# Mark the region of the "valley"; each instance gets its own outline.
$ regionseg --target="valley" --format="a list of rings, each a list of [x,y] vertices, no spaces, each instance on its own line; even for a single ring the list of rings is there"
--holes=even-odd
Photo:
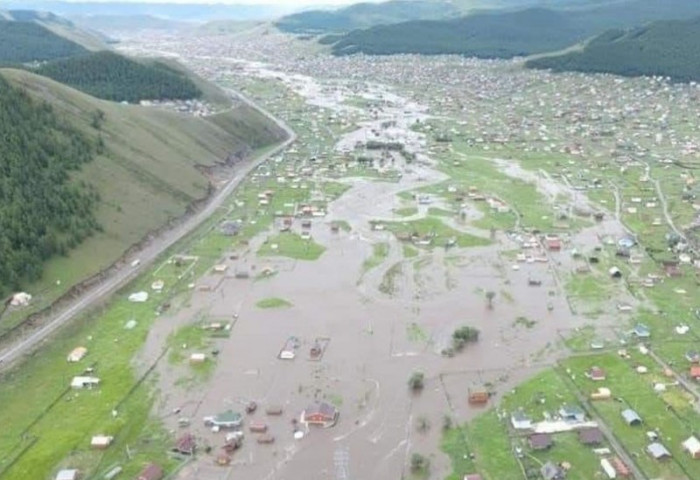
[[[34,96],[47,98],[87,134],[93,133],[84,113],[99,107],[106,115],[100,130],[112,155],[97,158],[80,171],[104,192],[97,218],[118,204],[128,218],[179,219],[194,201],[204,206],[123,258],[115,270],[50,323],[34,325],[34,336],[0,352],[8,362],[1,386],[0,478],[54,478],[58,471],[76,469],[87,478],[132,478],[150,469],[170,479],[411,479],[488,480],[620,478],[686,480],[700,477],[692,440],[700,429],[698,258],[700,210],[696,172],[700,163],[700,87],[663,78],[563,73],[526,69],[523,60],[477,59],[443,55],[333,56],[328,47],[257,24],[239,29],[147,33],[122,39],[116,51],[136,58],[173,60],[195,72],[200,83],[233,100],[224,107],[208,96],[213,113],[201,116],[172,112],[179,104],[125,105],[99,101],[26,72],[3,70],[2,74]],[[73,260],[106,236],[126,235],[125,218],[115,222],[71,254]],[[122,179],[92,170],[112,162],[125,166],[134,153],[143,159]],[[220,162],[233,145],[241,146],[232,162]],[[119,250],[115,247],[99,266],[112,264]],[[29,312],[21,307],[8,313],[11,321]],[[134,223],[131,242],[147,229]],[[105,447],[94,448],[95,438],[110,438]],[[168,164],[148,155],[157,150]],[[139,184],[139,192],[117,190]],[[53,283],[51,262],[45,277]]]

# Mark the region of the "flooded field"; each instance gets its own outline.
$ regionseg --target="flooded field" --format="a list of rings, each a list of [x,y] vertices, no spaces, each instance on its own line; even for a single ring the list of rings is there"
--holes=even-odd
[[[418,161],[408,162],[398,155],[390,167],[400,173],[397,181],[349,176],[338,181],[349,187],[320,217],[293,217],[282,229],[308,236],[325,249],[317,261],[258,255],[281,224],[255,237],[244,250],[223,260],[227,270],[197,280],[191,298],[175,314],[161,318],[149,334],[140,362],[150,366],[169,337],[196,320],[231,324],[226,336],[207,344],[206,355],[216,352],[216,365],[206,378],[191,378],[188,364],[159,363],[157,415],[176,433],[183,418],[189,419],[189,430],[213,450],[182,469],[178,478],[227,479],[231,468],[235,478],[255,479],[400,478],[407,474],[407,459],[414,450],[429,455],[435,479],[449,474],[449,460],[437,450],[446,416],[462,423],[484,410],[468,404],[469,392],[487,390],[497,397],[562,355],[561,334],[586,324],[586,319],[575,314],[565,296],[562,277],[573,268],[570,254],[534,246],[535,261],[515,258],[523,240],[506,232],[490,232],[470,224],[484,214],[466,205],[464,216],[444,219],[455,232],[469,234],[488,245],[468,247],[419,243],[408,256],[405,242],[387,229],[377,229],[376,223],[419,220],[431,217],[428,205],[419,205],[408,217],[396,217],[401,194],[449,180],[428,150],[425,137],[410,127],[426,119],[425,108],[377,85],[355,95],[385,99],[381,113],[345,105],[347,91],[335,81],[332,88],[310,77],[289,75],[247,62],[244,75],[251,78],[275,78],[310,104],[339,115],[352,111],[354,127],[335,137],[335,152],[352,151],[357,142],[400,140]],[[264,422],[275,439],[274,444],[261,444],[244,427],[246,438],[228,468],[213,466],[216,452],[224,444],[225,432],[215,432],[201,419],[228,410],[242,412],[251,400],[259,406],[244,422]],[[316,402],[328,402],[341,412],[337,424],[327,430],[298,422],[303,409]],[[623,228],[612,219],[580,231],[571,243],[586,243],[597,236],[623,234]],[[571,192],[551,178],[527,172],[527,178],[552,199]],[[464,324],[480,331],[478,342],[452,353],[452,333]],[[412,393],[407,380],[416,370],[425,374],[424,389]],[[284,299],[283,308],[258,308],[264,299]],[[314,358],[311,351],[319,339],[327,339],[321,358]],[[524,176],[525,172],[503,163],[507,175]],[[282,406],[283,415],[265,415],[266,407]],[[368,264],[377,245],[383,245],[382,256]],[[429,207],[446,207],[437,196]],[[323,182],[322,168],[312,178]],[[337,222],[344,222],[346,229],[331,228]],[[188,345],[171,345],[170,349],[188,349]],[[298,144],[314,141],[301,135]],[[281,351],[294,352],[282,359]],[[260,277],[263,270],[275,274]]]

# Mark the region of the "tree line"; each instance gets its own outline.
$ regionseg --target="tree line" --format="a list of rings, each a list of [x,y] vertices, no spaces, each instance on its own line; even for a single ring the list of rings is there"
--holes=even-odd
[[[95,53],[49,62],[34,70],[38,74],[45,76],[96,97],[112,101],[136,103],[142,100],[190,99],[199,97],[202,93],[192,80],[183,73],[179,72],[160,62],[144,63],[136,61],[110,51],[102,51]]]
[[[576,71],[590,73],[610,73],[625,76],[638,76],[642,75],[665,76],[677,81],[686,82],[700,80],[700,62],[697,57],[700,50],[700,17],[686,21],[662,21],[628,31],[620,30],[611,30],[600,35],[589,42],[582,51],[530,60],[525,65],[530,68],[549,69],[559,72],[564,71]]]
[[[96,147],[80,132],[61,119],[47,103],[34,101],[23,90],[13,87],[0,75],[0,189],[0,293],[3,297],[13,290],[19,289],[26,282],[37,280],[41,277],[44,262],[55,255],[64,255],[87,237],[100,228],[93,212],[94,206],[99,199],[97,192],[87,184],[70,180],[70,175],[93,158]]]
[[[0,19],[0,64],[9,65],[37,61],[45,61],[88,53],[86,49],[76,43],[62,37],[35,23],[7,21]]]

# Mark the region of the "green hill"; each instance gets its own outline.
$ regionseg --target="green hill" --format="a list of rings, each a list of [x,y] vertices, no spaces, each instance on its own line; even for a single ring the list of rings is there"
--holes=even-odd
[[[246,106],[238,106],[211,117],[198,118],[157,109],[102,101],[45,78],[23,70],[2,69],[0,73],[10,84],[25,89],[35,106],[18,108],[12,103],[0,102],[0,111],[15,108],[17,112],[50,109],[56,122],[48,118],[46,127],[35,129],[22,128],[19,140],[0,135],[0,150],[16,149],[16,142],[53,153],[54,157],[41,156],[40,161],[68,157],[63,165],[64,177],[55,174],[64,181],[45,194],[64,189],[79,200],[61,202],[56,206],[45,205],[36,200],[44,208],[66,208],[70,215],[61,215],[61,221],[70,223],[83,217],[88,226],[76,225],[79,232],[91,232],[92,236],[78,235],[73,249],[50,249],[39,255],[33,265],[41,261],[40,267],[28,272],[19,269],[14,277],[3,275],[2,291],[6,293],[8,288],[21,288],[33,294],[35,299],[29,308],[5,314],[0,322],[0,335],[31,313],[47,306],[73,286],[105,269],[148,234],[183,215],[197,202],[207,197],[212,189],[207,169],[230,159],[238,159],[281,140],[285,134],[264,116]],[[0,215],[9,225],[10,235],[29,236],[19,211],[2,209]],[[12,177],[2,176],[2,191],[14,198],[26,179],[21,172]],[[56,237],[70,243],[65,233],[59,231]],[[3,153],[0,166],[6,169],[7,156]],[[90,219],[90,211],[100,229],[96,231]],[[21,99],[26,104],[26,96],[12,94]],[[47,218],[38,208],[37,215]],[[71,149],[61,148],[67,142]],[[11,285],[5,279],[15,278]],[[75,151],[88,152],[78,156]]]
[[[413,1],[401,0],[379,3],[360,3],[336,10],[312,10],[289,15],[280,19],[275,25],[281,30],[290,33],[316,33],[344,32],[384,24],[388,24],[419,19],[436,19],[453,17],[459,15],[460,10],[451,3],[439,1],[429,1],[417,0]]]
[[[86,185],[70,182],[70,174],[92,160],[97,151],[97,142],[92,142],[78,130],[62,122],[47,103],[32,101],[26,93],[10,85],[0,76],[0,129],[3,133],[0,191],[0,297],[4,297],[13,289],[18,289],[23,281],[34,281],[40,279],[43,262],[57,254],[65,254],[98,228],[93,209],[98,197],[95,191]]]
[[[103,35],[90,29],[79,27],[69,20],[63,17],[49,12],[32,10],[12,10],[5,12],[5,17],[17,22],[34,23],[43,27],[57,35],[70,41],[76,43],[89,50],[94,51],[101,50],[106,48],[107,38]]]
[[[96,97],[114,101],[135,103],[144,99],[189,99],[199,97],[201,93],[200,89],[184,74],[160,62],[144,62],[133,60],[110,51],[103,51],[90,54],[49,62],[34,70],[38,74],[48,77]]]
[[[700,81],[700,63],[697,56],[700,51],[700,17],[689,21],[663,21],[627,31],[619,30],[611,30],[591,40],[582,50],[561,55],[544,57],[530,60],[525,65],[530,68],[551,69],[558,72],[567,71],[610,73],[626,76],[657,75],[669,77],[677,81]]]
[[[503,10],[475,13],[458,19],[405,22],[353,31],[343,36],[327,38],[323,42],[333,44],[332,51],[336,56],[357,53],[381,55],[406,53],[427,54],[455,54],[491,58],[505,58],[551,52],[563,49],[612,28],[630,28],[650,21],[672,19],[683,19],[700,14],[700,2],[689,2],[685,0],[624,0],[603,4],[599,2],[584,3],[574,2],[558,3],[556,9],[535,8],[513,11]]]
[[[503,58],[561,49],[586,37],[586,32],[566,14],[544,9],[534,8],[516,12],[492,12],[475,14],[457,19],[441,21],[416,21],[375,27],[349,33],[332,46],[333,55],[345,55],[359,53],[378,55],[410,53],[423,54],[455,54],[478,57]]]
[[[0,64],[12,64],[51,60],[84,54],[88,52],[85,48],[78,44],[56,34],[44,27],[36,23],[11,21],[0,17]]]

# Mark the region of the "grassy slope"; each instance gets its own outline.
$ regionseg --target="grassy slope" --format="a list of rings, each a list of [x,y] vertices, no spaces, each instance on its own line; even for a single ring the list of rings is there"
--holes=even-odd
[[[95,185],[102,196],[96,214],[105,231],[87,240],[67,257],[53,259],[47,263],[43,280],[26,287],[36,298],[32,308],[6,315],[0,325],[0,333],[34,310],[44,307],[64,293],[71,286],[111,265],[131,246],[139,241],[149,232],[184,214],[191,203],[208,196],[209,180],[194,166],[199,165],[209,166],[227,157],[231,153],[266,146],[277,132],[264,117],[247,107],[239,107],[207,119],[198,119],[159,110],[100,101],[45,78],[21,71],[1,70],[2,74],[13,83],[24,87],[34,96],[47,100],[69,121],[94,138],[98,132],[90,126],[92,112],[100,109],[106,113],[102,134],[107,148],[106,155],[99,156],[76,176]]]

